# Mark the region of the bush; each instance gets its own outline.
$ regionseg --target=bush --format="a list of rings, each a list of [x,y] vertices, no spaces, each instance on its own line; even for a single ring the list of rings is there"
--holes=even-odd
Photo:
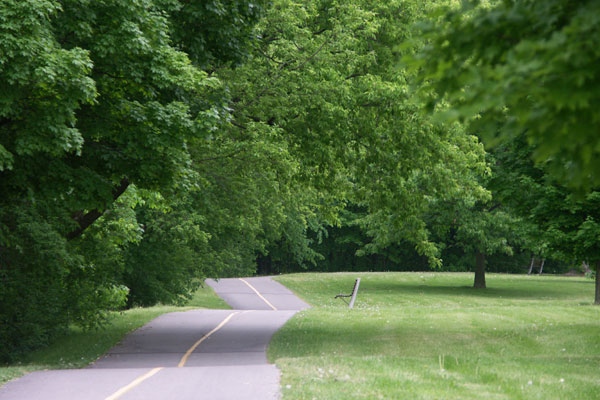
[[[97,241],[93,235],[79,239],[73,243],[68,242],[57,227],[55,220],[36,211],[33,204],[23,204],[22,207],[0,208],[0,304],[0,361],[7,362],[32,349],[43,346],[74,323],[86,328],[100,327],[106,320],[107,310],[124,307],[127,288],[114,284],[115,269],[106,269],[94,256],[102,259],[107,265],[115,265],[114,260],[106,250],[106,243]],[[97,249],[84,257],[83,250]]]
[[[10,241],[5,240],[0,245],[0,315],[0,360],[8,361],[15,355],[46,343],[54,336],[66,327],[70,319],[68,296],[66,289],[69,272],[77,263],[68,250],[66,241],[50,226],[33,213],[17,209],[5,210],[1,211],[0,219],[5,227],[10,227]]]

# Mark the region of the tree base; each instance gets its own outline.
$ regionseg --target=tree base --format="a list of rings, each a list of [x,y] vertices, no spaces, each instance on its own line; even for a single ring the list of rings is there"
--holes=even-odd
[[[475,276],[474,283],[473,287],[477,289],[486,289],[485,272],[485,254],[481,253],[482,252],[477,252],[476,257]]]

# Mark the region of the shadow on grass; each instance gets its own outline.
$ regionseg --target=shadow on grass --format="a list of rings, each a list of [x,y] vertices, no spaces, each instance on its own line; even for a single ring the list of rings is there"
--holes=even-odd
[[[401,282],[365,281],[361,286],[361,292],[392,292],[416,295],[451,296],[466,296],[484,298],[523,299],[552,299],[559,300],[579,298],[583,295],[581,284],[589,284],[590,295],[593,295],[593,282],[572,281],[562,282],[560,286],[546,287],[546,281],[542,282],[519,282],[517,287],[504,287],[489,281],[487,289],[476,289],[471,286],[434,285],[430,285]]]

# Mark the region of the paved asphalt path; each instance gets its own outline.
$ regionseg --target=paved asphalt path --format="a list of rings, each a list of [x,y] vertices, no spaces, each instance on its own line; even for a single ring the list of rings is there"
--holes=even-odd
[[[206,281],[234,310],[196,310],[164,314],[127,336],[123,341],[86,369],[41,371],[31,373],[0,388],[0,400],[114,400],[119,399],[126,400],[259,399],[277,399],[279,395],[279,372],[275,366],[267,363],[265,351],[273,333],[299,310],[309,307],[285,287],[269,278],[255,278],[210,280]]]

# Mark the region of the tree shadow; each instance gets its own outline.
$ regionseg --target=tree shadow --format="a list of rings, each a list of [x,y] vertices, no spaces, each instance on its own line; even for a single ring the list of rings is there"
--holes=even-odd
[[[593,285],[593,281],[587,282],[578,281],[566,282],[560,282],[563,287],[550,288],[545,286],[546,282],[542,282],[538,285],[534,282],[528,282],[527,287],[501,287],[495,286],[494,282],[488,281],[488,287],[485,289],[476,289],[471,286],[458,286],[433,284],[431,285],[406,282],[397,282],[365,281],[361,286],[361,292],[399,292],[412,295],[455,296],[467,296],[481,298],[496,298],[522,300],[525,299],[562,299],[573,298],[575,292],[582,290],[581,284],[586,284]],[[570,286],[574,286],[572,290],[564,290],[564,286]]]

